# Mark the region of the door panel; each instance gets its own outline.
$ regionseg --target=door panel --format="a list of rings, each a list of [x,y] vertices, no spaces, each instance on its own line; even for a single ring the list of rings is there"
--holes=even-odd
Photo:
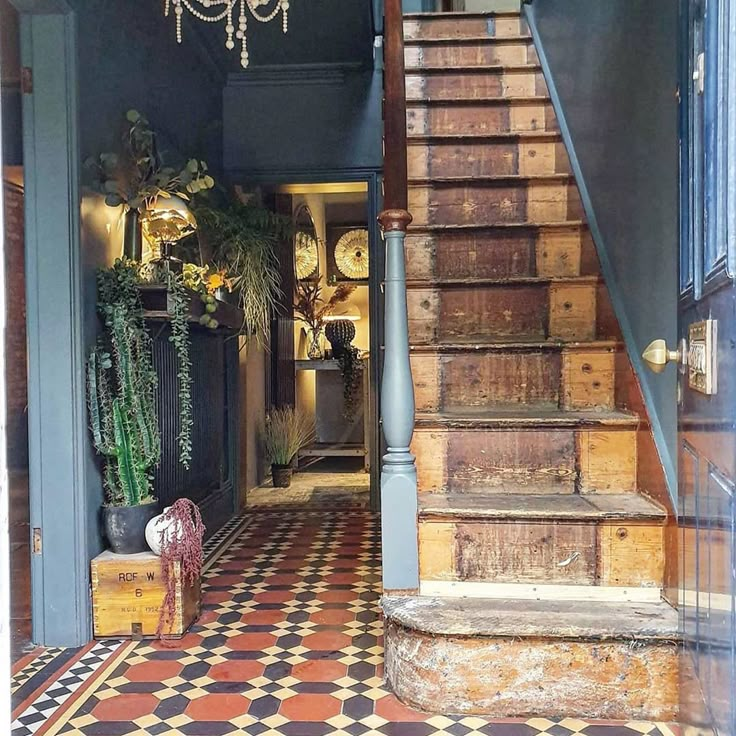
[[[682,721],[687,724],[713,726],[721,736],[736,736],[736,605],[736,494],[736,294],[733,277],[736,259],[734,186],[736,119],[734,20],[736,16],[736,0],[682,0],[683,46],[681,84],[681,216],[679,336],[682,355],[678,377],[679,509],[682,534],[681,565],[681,618],[687,656],[682,683]],[[693,325],[708,319],[716,320],[716,391],[710,395],[694,389],[691,373],[699,361],[691,331]],[[689,661],[693,663],[695,679],[689,679]]]

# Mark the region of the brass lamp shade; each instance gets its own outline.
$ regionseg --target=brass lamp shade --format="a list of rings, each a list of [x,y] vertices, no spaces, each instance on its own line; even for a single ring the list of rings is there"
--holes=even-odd
[[[196,219],[182,198],[172,195],[167,197],[158,196],[152,205],[141,214],[141,225],[144,236],[151,242],[160,247],[163,243],[174,243],[195,231],[197,227]]]

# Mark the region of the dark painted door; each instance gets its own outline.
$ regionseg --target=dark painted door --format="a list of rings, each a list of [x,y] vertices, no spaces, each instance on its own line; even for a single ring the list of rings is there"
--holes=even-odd
[[[736,305],[736,242],[736,50],[733,43],[736,20],[736,0],[682,0],[681,147],[681,249],[679,326],[680,354],[678,386],[679,508],[682,537],[681,562],[681,610],[685,649],[682,685],[682,718],[684,723],[713,726],[721,736],[736,735],[736,517]]]

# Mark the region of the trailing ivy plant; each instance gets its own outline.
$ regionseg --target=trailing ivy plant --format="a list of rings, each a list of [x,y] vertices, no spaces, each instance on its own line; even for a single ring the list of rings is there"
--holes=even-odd
[[[171,332],[169,339],[174,346],[177,358],[177,371],[179,432],[177,439],[179,450],[179,461],[189,470],[192,454],[192,437],[193,417],[192,388],[189,321],[191,294],[185,284],[183,277],[172,272],[166,268],[150,263],[143,267],[144,279],[152,283],[161,283],[166,286],[171,310]]]

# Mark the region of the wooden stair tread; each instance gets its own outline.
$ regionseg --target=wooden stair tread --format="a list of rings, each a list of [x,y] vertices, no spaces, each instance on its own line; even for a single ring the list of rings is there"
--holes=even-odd
[[[480,277],[407,280],[406,285],[408,289],[434,287],[454,287],[459,288],[479,286],[506,286],[529,285],[572,284],[580,285],[585,284],[596,284],[601,281],[601,277],[597,275],[582,275],[578,276],[540,277],[536,276],[519,276],[496,278],[488,278]]]
[[[419,75],[428,74],[432,75],[446,73],[477,75],[486,73],[491,74],[524,73],[534,73],[541,72],[542,68],[540,64],[532,63],[514,64],[462,65],[457,64],[440,66],[436,65],[420,66],[405,66],[405,73],[408,75]]]
[[[403,20],[453,20],[493,18],[521,18],[521,13],[518,11],[500,11],[488,10],[486,11],[434,11],[407,13],[403,14]]]
[[[520,175],[519,174],[474,176],[420,177],[408,177],[408,185],[458,186],[462,185],[485,186],[492,186],[511,183],[546,182],[569,182],[574,181],[574,175],[570,173],[548,173],[544,174]]]
[[[431,635],[449,637],[507,637],[605,641],[616,640],[629,640],[678,641],[678,613],[667,602],[649,603],[585,601],[549,601],[479,598],[447,598],[416,596],[386,596],[380,601],[386,619],[405,628],[418,630]]]
[[[654,519],[663,521],[666,517],[666,512],[651,500],[637,493],[563,494],[559,493],[541,494],[516,494],[482,493],[475,491],[471,493],[419,493],[419,518],[424,519],[504,519],[509,520],[524,519],[547,520],[597,520],[614,519],[629,520]]]
[[[469,35],[414,38],[404,38],[404,46],[426,46],[476,44],[501,45],[507,45],[532,42],[532,36],[527,34],[516,34],[505,36]]]
[[[456,144],[466,142],[473,144],[482,143],[506,143],[536,141],[563,141],[560,131],[552,131],[540,130],[538,131],[502,132],[491,134],[486,133],[480,134],[409,134],[407,140],[408,145],[449,144]]]
[[[589,352],[594,351],[609,352],[618,348],[622,344],[615,340],[575,341],[574,340],[567,342],[560,339],[536,340],[506,340],[480,341],[476,338],[465,341],[455,338],[452,342],[424,345],[412,345],[409,350],[413,353],[446,353],[491,352],[496,351],[503,352],[570,351],[580,351]]]
[[[426,107],[431,107],[484,106],[519,105],[531,105],[551,102],[548,94],[542,95],[514,95],[491,97],[493,96],[466,98],[435,98],[407,99],[406,104],[407,108]]]
[[[555,408],[544,408],[531,405],[520,405],[512,407],[501,407],[490,409],[486,407],[465,407],[460,410],[446,410],[441,413],[416,413],[416,428],[478,429],[489,428],[493,429],[504,428],[512,429],[521,428],[564,428],[610,426],[638,427],[639,419],[637,415],[617,410],[568,411]]]
[[[559,229],[579,229],[588,225],[582,220],[566,220],[564,221],[530,222],[504,223],[440,224],[409,225],[409,232],[435,232],[456,231],[454,232],[485,230],[530,230],[542,228]]]

